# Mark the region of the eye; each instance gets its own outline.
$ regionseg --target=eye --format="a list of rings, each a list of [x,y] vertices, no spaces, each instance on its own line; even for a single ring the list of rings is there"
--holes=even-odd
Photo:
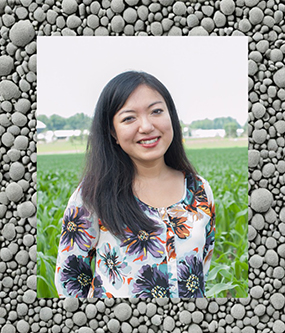
[[[154,114],[160,114],[164,111],[161,109],[156,109],[151,112]]]
[[[135,119],[133,116],[130,116],[123,118],[122,122],[130,122]]]

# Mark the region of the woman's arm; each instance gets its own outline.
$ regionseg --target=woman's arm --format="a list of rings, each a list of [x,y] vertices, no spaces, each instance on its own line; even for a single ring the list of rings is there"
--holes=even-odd
[[[73,194],[69,200],[67,207],[64,213],[62,224],[62,228],[59,245],[55,275],[55,285],[57,289],[59,297],[81,297],[86,298],[90,288],[93,276],[93,273],[91,267],[91,262],[95,253],[95,247],[98,241],[99,231],[98,222],[96,216],[91,216],[87,209],[83,205],[80,193],[80,187]]]

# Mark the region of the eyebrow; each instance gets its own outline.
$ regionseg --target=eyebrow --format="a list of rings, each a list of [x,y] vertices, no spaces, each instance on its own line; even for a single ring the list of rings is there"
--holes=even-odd
[[[130,110],[132,109],[128,110],[123,110],[118,113],[118,115],[120,115],[124,113],[136,112],[134,111],[136,110]],[[163,101],[156,101],[152,103],[147,107],[149,108],[156,104],[161,103],[163,103]]]

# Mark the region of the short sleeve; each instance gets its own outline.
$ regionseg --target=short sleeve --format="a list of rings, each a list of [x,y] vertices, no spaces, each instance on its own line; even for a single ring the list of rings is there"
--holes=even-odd
[[[84,206],[82,201],[80,188],[79,186],[70,198],[62,220],[62,226],[58,251],[55,275],[55,284],[59,297],[81,297],[86,298],[92,283],[93,273],[91,267],[91,262],[95,253],[95,249],[99,236],[99,231],[98,220],[95,216],[90,214]]]
[[[205,238],[206,236],[204,251],[203,255],[204,261],[204,270],[205,282],[209,273],[209,272],[211,261],[213,254],[215,239],[215,206],[213,194],[212,190],[208,182],[206,180],[204,184],[205,187],[205,191],[207,196],[209,213],[210,215],[210,219],[206,226],[206,233]]]

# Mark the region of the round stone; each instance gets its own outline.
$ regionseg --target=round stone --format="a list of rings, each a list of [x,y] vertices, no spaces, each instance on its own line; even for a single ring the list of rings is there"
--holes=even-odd
[[[285,174],[285,161],[279,160],[276,166],[276,167],[279,173],[283,174],[284,172]]]
[[[13,182],[7,186],[5,193],[6,192],[7,197],[10,201],[17,202],[23,197],[23,190],[21,186],[17,183]]]
[[[5,76],[9,75],[12,71],[14,67],[14,62],[12,57],[5,55],[1,56],[0,57],[0,76]]]
[[[262,287],[260,286],[255,286],[250,289],[250,294],[253,298],[258,299],[262,297],[264,293],[264,291]]]
[[[66,298],[63,303],[63,306],[66,311],[71,312],[75,312],[79,307],[79,300],[76,298]]]
[[[112,9],[114,13],[119,13],[123,12],[123,11],[125,7],[123,0],[112,0],[111,3],[111,9]]]
[[[220,3],[220,8],[223,14],[224,13],[226,15],[230,15],[234,13],[235,9],[235,2],[232,0],[222,0]]]
[[[188,34],[190,36],[207,36],[209,35],[208,31],[203,28],[202,26],[197,26],[199,27],[195,27],[190,30]]]
[[[249,168],[255,168],[258,164],[260,160],[260,152],[256,150],[249,150],[248,153],[248,164]]]
[[[270,302],[275,309],[277,310],[284,309],[285,303],[285,298],[283,294],[279,293],[277,293],[273,294],[270,298]]]
[[[182,16],[186,14],[187,7],[186,6],[184,2],[180,1],[176,1],[174,4],[172,9],[174,14],[180,16]]]
[[[81,326],[85,325],[87,322],[87,318],[84,312],[83,311],[80,311],[76,312],[73,316],[73,321],[76,325]]]
[[[163,329],[167,331],[168,332],[172,332],[175,327],[175,322],[173,318],[169,316],[168,316],[164,319],[163,324]]]
[[[79,327],[78,333],[94,333],[94,332],[91,328],[87,327],[81,327],[80,329]]]
[[[285,331],[285,323],[282,321],[278,319],[274,321],[272,329],[273,329],[273,333],[284,333]]]
[[[19,112],[15,112],[14,114],[13,112],[11,119],[13,124],[17,126],[22,127],[26,125],[27,121],[28,121],[26,116],[23,113]]]
[[[214,24],[215,22],[216,27],[220,28],[225,26],[227,19],[226,21],[226,16],[222,13],[220,11],[216,11],[213,18]]]
[[[17,327],[17,331],[20,333],[26,333],[30,332],[30,326],[28,322],[23,319],[18,321],[16,327]]]
[[[15,259],[17,262],[19,264],[24,266],[27,265],[27,264],[29,260],[29,255],[27,251],[25,250],[21,250],[16,254]]]
[[[21,98],[16,102],[15,106],[15,110],[20,112],[24,114],[25,114],[29,111],[30,111],[31,106],[31,102],[27,99],[23,98]]]
[[[280,134],[284,134],[285,132],[285,122],[284,120],[280,120],[274,123],[274,127],[275,127],[277,132]],[[285,75],[285,72],[284,73]]]
[[[282,208],[279,214],[279,219],[280,217],[281,222],[285,222],[285,207],[282,207]]]
[[[0,251],[0,259],[1,257],[2,261],[7,262],[11,260],[13,256],[10,250],[11,249],[5,248],[1,248]]]
[[[16,333],[16,329],[12,324],[8,323],[4,325],[1,330],[1,333]]]
[[[261,267],[263,263],[263,259],[260,255],[256,254],[252,256],[249,260],[249,265],[253,268],[259,268]]]
[[[269,251],[268,249],[265,255],[265,259],[264,257],[266,263],[271,266],[276,267],[278,265],[279,259],[277,254],[273,249],[269,249]]]
[[[11,241],[16,235],[15,229],[15,225],[12,223],[7,223],[9,224],[5,224],[3,229],[2,234],[4,238]]]
[[[24,176],[25,171],[25,167],[20,163],[19,162],[15,162],[11,164],[9,175],[10,175],[11,179],[16,181],[20,179]]]
[[[253,25],[257,25],[257,24],[261,23],[264,17],[264,14],[262,10],[258,7],[253,7],[249,12],[249,20]]]
[[[123,12],[123,16],[124,20],[128,23],[132,23],[131,24],[135,23],[135,22],[137,18],[137,11],[133,8],[129,7]]]
[[[261,119],[264,115],[266,110],[264,106],[261,103],[257,102],[252,105],[252,110],[253,114],[256,119]]]
[[[273,80],[275,83],[279,88],[285,88],[285,67],[283,67],[276,71],[276,72],[273,76]]]
[[[14,82],[8,80],[4,80],[0,82],[0,94],[3,98],[5,100],[10,100],[14,98],[16,99],[20,97],[21,93],[18,87]]]
[[[132,310],[129,304],[125,303],[120,303],[115,307],[114,312],[116,318],[123,322],[124,321],[128,320],[131,316],[132,314]]]
[[[273,163],[268,163],[264,165],[262,169],[262,173],[265,178],[269,178],[270,177],[274,174],[275,170],[275,167]]]
[[[152,22],[150,26],[151,32],[154,36],[161,36],[163,34],[163,30],[162,26],[160,22]]]
[[[34,39],[35,35],[35,30],[32,24],[29,20],[21,20],[14,24],[10,31],[9,37],[13,44],[19,47],[21,47],[25,46]]]
[[[33,304],[35,302],[37,295],[35,291],[33,290],[28,290],[24,292],[23,298],[23,302],[27,304]]]
[[[188,332],[195,333],[203,333],[202,329],[196,324],[194,323],[190,325],[188,331]]]
[[[36,211],[36,209],[32,202],[28,201],[26,201],[17,206],[17,210],[18,214],[21,218],[26,218],[30,217],[34,215]]]
[[[113,318],[107,322],[107,326],[110,332],[113,333],[118,333],[120,330],[120,322],[116,319]]]
[[[41,320],[46,321],[50,320],[53,316],[53,313],[51,308],[47,307],[42,307],[44,308],[41,308],[39,315]]]
[[[234,318],[239,320],[243,319],[243,318],[245,315],[245,309],[243,305],[241,304],[235,304],[231,309],[231,314],[233,317]]]
[[[273,200],[273,196],[271,192],[266,189],[262,188],[261,188],[254,190],[251,195],[251,207],[257,212],[266,212],[271,207]]]
[[[28,137],[21,135],[19,136],[17,136],[14,142],[14,147],[18,150],[26,150],[28,147],[29,142]]]
[[[1,140],[3,144],[7,147],[11,147],[12,146],[14,141],[14,137],[11,133],[7,132],[5,132],[2,136]]]
[[[181,310],[183,311],[179,312],[179,320],[182,324],[186,324],[186,325],[190,324],[191,320],[191,314],[190,312],[186,310]]]
[[[265,129],[261,128],[263,129],[254,130],[252,133],[252,137],[255,142],[259,144],[261,144],[265,142],[267,137],[267,133]]]
[[[113,17],[111,21],[111,25],[112,31],[117,32],[115,33],[119,33],[123,31],[125,26],[125,22],[122,16],[121,15],[117,15]]]
[[[63,0],[62,2],[62,6],[63,12],[69,15],[75,13],[77,11],[78,5],[77,1],[75,0]]]
[[[285,244],[282,244],[278,246],[277,251],[277,252],[281,258],[285,258]]]

